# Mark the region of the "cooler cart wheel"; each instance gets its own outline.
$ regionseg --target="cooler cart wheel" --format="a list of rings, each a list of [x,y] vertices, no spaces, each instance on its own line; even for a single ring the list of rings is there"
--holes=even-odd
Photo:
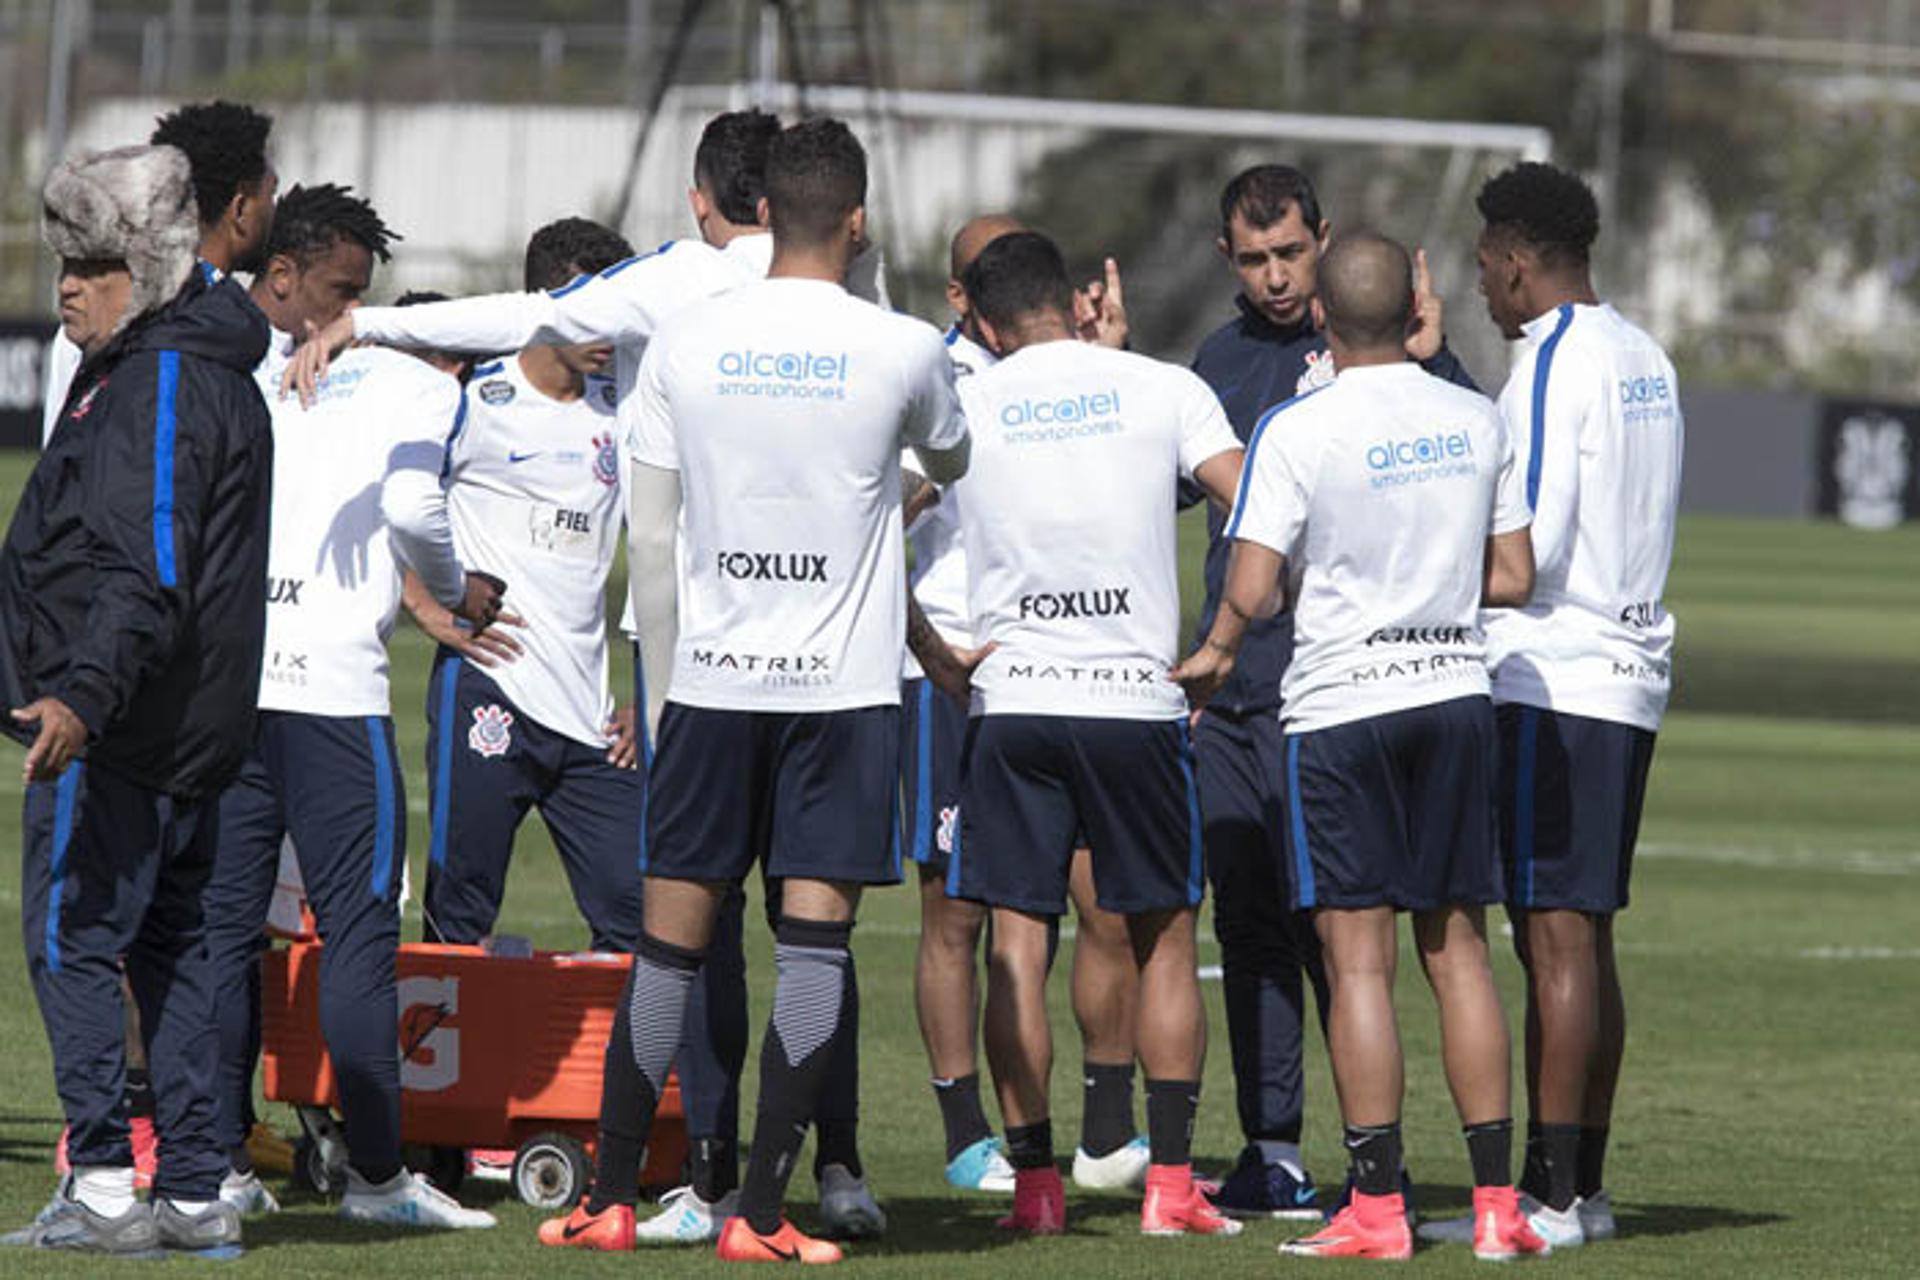
[[[549,1132],[537,1135],[523,1143],[516,1152],[511,1171],[511,1184],[516,1197],[529,1206],[549,1210],[569,1207],[579,1199],[586,1189],[591,1169],[583,1143],[565,1134]]]
[[[330,1196],[340,1189],[338,1175],[328,1164],[322,1146],[310,1137],[304,1136],[297,1140],[294,1147],[292,1177],[295,1186],[315,1193],[323,1197]]]

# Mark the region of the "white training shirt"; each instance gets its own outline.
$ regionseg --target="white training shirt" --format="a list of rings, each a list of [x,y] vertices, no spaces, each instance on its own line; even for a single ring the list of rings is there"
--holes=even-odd
[[[1344,369],[1331,385],[1270,409],[1255,428],[1227,536],[1267,546],[1286,557],[1296,650],[1282,680],[1282,718],[1290,732],[1301,733],[1489,691],[1478,617],[1487,538],[1528,526],[1522,479],[1500,414],[1486,397],[1437,378],[1412,362]]]
[[[946,352],[937,329],[854,298],[835,283],[774,277],[688,307],[649,344],[636,391],[638,427],[628,443],[634,461],[680,472],[683,500],[680,540],[679,635],[668,698],[685,706],[756,711],[822,711],[897,704],[905,614],[904,542],[900,521],[899,453],[906,443],[946,452],[967,435]]]
[[[454,379],[412,356],[371,346],[347,352],[331,366],[309,410],[295,397],[280,398],[270,360],[257,375],[273,419],[274,465],[269,558],[269,602],[259,704],[262,709],[330,716],[386,715],[390,710],[386,642],[401,601],[401,565],[414,568],[435,598],[449,607],[461,601],[465,571],[455,551],[440,480],[447,439],[461,412],[460,386]]]
[[[1241,447],[1213,391],[1190,370],[1127,352],[1065,339],[1025,346],[983,373],[961,380],[960,391],[974,439],[969,473],[957,483],[967,559],[974,645],[999,645],[974,674],[971,714],[1027,713],[1146,720],[1178,719],[1188,711],[1183,691],[1168,675],[1177,657],[1180,615],[1176,525],[1178,484],[1208,459]]]
[[[967,600],[967,567],[959,510],[959,492],[951,487],[941,492],[940,501],[921,515],[907,531],[915,555],[911,587],[929,624],[950,644],[971,645],[972,628]],[[945,332],[944,341],[957,380],[965,379],[992,366],[997,361],[993,353],[966,336],[957,321]],[[924,671],[910,650],[904,652],[903,679],[923,678]],[[902,454],[902,466],[917,473],[921,467],[909,449]]]
[[[1668,699],[1675,623],[1662,602],[1673,546],[1681,477],[1684,429],[1674,368],[1660,346],[1611,307],[1567,304],[1525,324],[1521,354],[1500,397],[1533,517],[1536,581],[1530,604],[1520,610],[1488,610],[1483,617],[1496,701],[1525,704],[1657,731]]]
[[[447,501],[457,547],[463,561],[504,578],[509,584],[502,607],[525,618],[525,627],[510,631],[525,652],[485,672],[518,708],[542,726],[592,747],[607,745],[603,728],[614,709],[608,682],[606,587],[624,521],[621,475],[624,459],[615,423],[615,385],[609,377],[589,377],[580,400],[555,401],[532,385],[517,355],[476,369],[465,391],[465,420],[447,451]]]

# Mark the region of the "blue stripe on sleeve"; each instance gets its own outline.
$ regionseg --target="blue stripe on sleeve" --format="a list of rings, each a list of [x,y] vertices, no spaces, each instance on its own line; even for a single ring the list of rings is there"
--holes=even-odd
[[[373,868],[370,889],[374,898],[383,900],[387,897],[392,881],[396,841],[396,803],[394,769],[383,717],[369,716],[365,721],[369,737],[371,763],[374,770],[376,819]]]
[[[457,677],[463,659],[451,656],[445,661],[440,674],[439,701],[434,724],[434,776],[429,853],[430,866],[444,867],[447,852],[453,746],[456,730],[455,724]]]
[[[1543,343],[1536,359],[1531,405],[1530,451],[1527,470],[1526,493],[1530,511],[1536,508],[1541,477],[1548,385],[1552,363],[1558,344],[1569,327],[1574,314],[1574,307],[1570,303],[1561,305],[1559,318],[1552,333]]]
[[[1257,451],[1268,425],[1282,412],[1325,390],[1323,386],[1292,398],[1270,408],[1259,419],[1250,435],[1243,460],[1243,467],[1233,509],[1223,537],[1230,540],[1236,537],[1250,486]]]
[[[179,352],[161,351],[159,357],[155,427],[152,525],[157,569],[161,584],[169,588],[177,587],[177,568],[175,554],[173,521],[174,507],[174,461],[176,430],[176,399],[179,377]]]
[[[468,413],[468,400],[464,389],[461,394],[453,421],[444,445],[440,479],[444,482],[450,478],[453,448],[463,432]]]
[[[44,954],[49,973],[59,974],[62,964],[59,943],[59,932],[68,847],[71,841],[77,796],[85,765],[83,761],[73,761],[55,784],[55,810],[49,871],[48,904],[44,930]]]
[[[1296,736],[1288,736],[1286,762],[1289,812],[1298,886],[1298,907],[1303,910],[1314,908],[1316,902],[1316,890],[1300,791],[1299,768],[1299,751],[1300,739]]]

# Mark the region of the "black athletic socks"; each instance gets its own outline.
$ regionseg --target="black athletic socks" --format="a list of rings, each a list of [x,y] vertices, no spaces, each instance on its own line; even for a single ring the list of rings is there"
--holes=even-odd
[[[607,1047],[593,1189],[587,1208],[597,1214],[612,1204],[637,1204],[640,1165],[660,1095],[679,1043],[685,1010],[692,983],[704,958],[703,953],[681,948],[644,934],[638,945]]]
[[[1083,1063],[1083,1115],[1080,1147],[1093,1157],[1102,1157],[1124,1146],[1136,1136],[1133,1106],[1134,1064],[1130,1061],[1120,1064]]]
[[[740,1201],[740,1212],[755,1232],[765,1235],[779,1230],[786,1187],[815,1111],[818,1096],[840,1032],[850,956],[851,922],[829,923],[782,918],[775,930],[776,986],[772,1014],[763,1043],[758,1114]]]
[[[1351,1174],[1357,1191],[1365,1195],[1383,1196],[1398,1193],[1403,1154],[1400,1123],[1378,1126],[1345,1126],[1345,1145],[1349,1154]]]
[[[816,1141],[814,1171],[817,1179],[827,1165],[842,1165],[855,1179],[863,1177],[863,1168],[859,1157],[857,1138],[858,1121],[820,1119],[815,1121]]]
[[[934,1079],[932,1085],[939,1106],[946,1135],[946,1159],[950,1162],[962,1152],[977,1142],[991,1137],[992,1131],[981,1103],[978,1072],[946,1080]]]
[[[1610,1130],[1609,1126],[1582,1126],[1579,1131],[1579,1144],[1575,1190],[1578,1196],[1584,1198],[1594,1196],[1604,1189],[1604,1167]]]
[[[737,1188],[739,1181],[738,1142],[729,1139],[715,1138],[700,1138],[692,1141],[689,1154],[689,1183],[701,1201],[712,1204]]]
[[[1511,1184],[1511,1154],[1513,1127],[1510,1117],[1463,1127],[1476,1187],[1503,1187]]]
[[[1554,1210],[1563,1210],[1571,1205],[1577,1194],[1583,1130],[1576,1124],[1542,1124],[1530,1121],[1528,1125],[1528,1137],[1520,1190]]]
[[[1043,1120],[1034,1124],[1023,1126],[1009,1126],[1005,1132],[1009,1162],[1015,1170],[1049,1168],[1054,1162],[1052,1131],[1050,1120]]]
[[[1176,1166],[1190,1163],[1193,1126],[1200,1089],[1199,1081],[1173,1080],[1157,1080],[1149,1078],[1146,1083],[1146,1106],[1151,1164]]]

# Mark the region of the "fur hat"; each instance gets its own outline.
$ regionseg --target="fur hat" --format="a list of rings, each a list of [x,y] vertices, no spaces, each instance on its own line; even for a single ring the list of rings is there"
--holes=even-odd
[[[44,238],[53,252],[64,258],[125,260],[133,280],[127,309],[113,329],[116,335],[136,318],[171,301],[193,270],[200,233],[188,159],[178,148],[162,145],[125,147],[99,152],[83,152],[64,161],[52,171],[43,190]]]

